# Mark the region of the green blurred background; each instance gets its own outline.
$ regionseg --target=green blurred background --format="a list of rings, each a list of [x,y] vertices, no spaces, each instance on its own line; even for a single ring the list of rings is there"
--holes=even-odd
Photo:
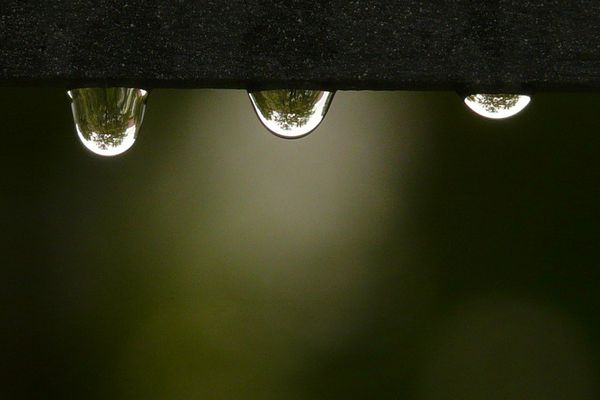
[[[598,94],[539,94],[524,113],[508,121],[488,121],[471,114],[454,93],[374,92],[339,92],[321,128],[302,140],[288,141],[271,136],[259,125],[244,91],[156,90],[151,93],[142,133],[131,151],[115,159],[101,159],[84,150],[74,132],[68,99],[63,90],[2,88],[0,92],[2,240],[4,247],[0,272],[0,399],[426,399],[599,399],[600,353],[600,127]]]

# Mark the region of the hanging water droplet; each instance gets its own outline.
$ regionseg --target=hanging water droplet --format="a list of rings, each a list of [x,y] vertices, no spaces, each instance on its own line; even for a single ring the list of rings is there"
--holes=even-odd
[[[484,117],[492,119],[501,119],[513,116],[522,111],[529,103],[531,99],[530,96],[517,94],[472,94],[464,98],[464,101],[467,106],[476,113]]]
[[[328,91],[286,89],[282,90],[272,90],[249,92],[249,97],[258,116],[263,125],[272,133],[283,138],[293,139],[302,137],[310,133],[317,128],[322,121],[330,106],[334,93]]]
[[[124,153],[134,144],[143,119],[148,92],[142,89],[118,87],[114,88],[80,88],[67,91],[71,99],[73,116],[77,133],[84,146],[94,153],[103,156],[114,156]]]

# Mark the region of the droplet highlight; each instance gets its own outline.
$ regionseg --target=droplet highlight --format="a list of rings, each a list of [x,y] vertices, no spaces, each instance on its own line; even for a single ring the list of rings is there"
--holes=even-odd
[[[286,89],[284,90],[273,90],[257,91],[248,93],[259,120],[272,133],[283,138],[294,139],[306,136],[317,128],[325,117],[333,98],[334,92],[313,90],[306,90]]]
[[[137,137],[143,119],[148,92],[142,89],[116,87],[114,88],[80,88],[67,91],[71,101],[74,122],[78,136],[85,147],[97,155],[110,157],[122,154],[132,147]]]
[[[493,119],[502,119],[511,117],[517,114],[527,107],[531,100],[530,96],[519,94],[472,94],[464,98],[465,104],[473,111],[483,117]]]

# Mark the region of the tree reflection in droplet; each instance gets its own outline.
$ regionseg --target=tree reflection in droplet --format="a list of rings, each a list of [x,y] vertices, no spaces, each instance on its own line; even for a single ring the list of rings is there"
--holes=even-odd
[[[273,90],[249,92],[249,96],[260,120],[267,129],[278,136],[286,138],[298,138],[308,134],[318,127],[327,112],[333,97],[334,92],[311,90],[283,89],[285,90]]]
[[[134,144],[142,122],[148,92],[142,89],[116,87],[118,88],[82,88],[70,90],[68,94],[72,100],[72,110],[77,133],[84,146],[96,154],[104,156],[113,156],[124,153]]]
[[[476,113],[484,117],[492,119],[501,119],[510,117],[515,115],[522,111],[529,103],[531,99],[530,96],[518,94],[472,94],[464,98],[465,104]]]

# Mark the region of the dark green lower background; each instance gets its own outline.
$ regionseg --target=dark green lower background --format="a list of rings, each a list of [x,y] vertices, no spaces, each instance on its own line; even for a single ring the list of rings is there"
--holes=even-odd
[[[0,89],[0,100],[2,249],[0,279],[0,399],[351,399],[597,399],[600,355],[600,94],[539,94],[524,113],[509,121],[486,121],[471,114],[453,93],[339,92],[322,127],[302,141],[287,141],[270,136],[261,128],[242,91],[152,91],[141,137],[129,153],[116,159],[99,159],[83,149],[74,133],[67,97],[62,90]]]

